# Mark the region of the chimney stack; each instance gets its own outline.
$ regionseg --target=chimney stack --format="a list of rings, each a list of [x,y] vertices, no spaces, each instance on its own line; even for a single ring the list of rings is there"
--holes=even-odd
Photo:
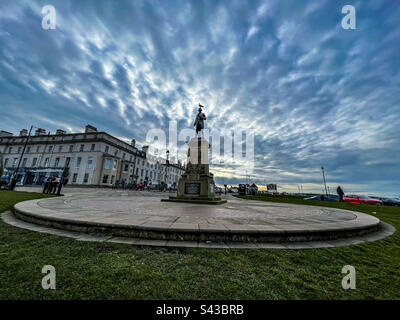
[[[66,131],[61,129],[57,129],[56,131],[56,135],[62,135],[66,134]]]
[[[135,147],[136,143],[136,141],[137,140],[133,139],[131,141],[131,146]]]
[[[143,152],[147,153],[149,148],[149,146],[143,146],[142,149]]]
[[[93,126],[88,124],[89,125],[86,125],[85,129],[85,133],[88,133],[97,132],[97,128]]]
[[[28,130],[27,129],[23,129],[21,130],[19,135],[22,136],[27,136],[28,132]]]
[[[45,135],[46,134],[46,130],[41,128],[37,128],[39,129],[36,129],[35,134],[37,136],[41,135]]]

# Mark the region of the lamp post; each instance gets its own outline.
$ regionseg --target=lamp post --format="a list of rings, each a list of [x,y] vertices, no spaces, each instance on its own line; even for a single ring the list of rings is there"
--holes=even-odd
[[[324,167],[322,165],[321,167],[323,178],[325,189],[326,196],[328,196],[328,193],[326,183],[324,171]]]
[[[15,188],[17,181],[17,177],[21,162],[25,152],[26,147],[28,143],[31,133],[31,132],[34,127],[37,128],[36,126],[31,125],[27,138],[24,144],[24,145],[19,161],[13,177],[12,181],[10,185],[10,189],[12,192]]]
[[[170,154],[169,150],[166,150],[166,166],[165,181],[166,186],[168,186],[168,175],[169,159],[169,152]]]

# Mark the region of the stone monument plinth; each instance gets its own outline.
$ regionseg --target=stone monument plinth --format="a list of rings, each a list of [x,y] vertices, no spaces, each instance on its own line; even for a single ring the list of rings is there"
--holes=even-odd
[[[188,142],[188,161],[185,172],[179,180],[178,185],[177,196],[175,197],[170,196],[169,199],[163,199],[160,201],[186,202],[193,203],[216,204],[226,203],[227,201],[215,196],[214,192],[215,188],[214,176],[209,170],[209,164],[208,160],[209,154],[209,143],[205,138],[195,137]]]

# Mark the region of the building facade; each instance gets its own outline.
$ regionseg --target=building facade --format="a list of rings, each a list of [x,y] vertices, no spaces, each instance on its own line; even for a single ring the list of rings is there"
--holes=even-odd
[[[136,183],[142,183],[173,184],[185,170],[181,164],[169,164],[161,160],[154,162],[153,157],[148,154],[148,147],[144,147],[140,151],[136,146],[135,139],[129,144],[105,132],[98,132],[94,126],[87,125],[84,132],[68,134],[62,130],[57,130],[55,134],[46,133],[44,129],[36,129],[35,133],[29,136],[26,129],[21,130],[19,136],[15,136],[10,132],[0,131],[0,151],[2,155],[4,171],[2,179],[10,181],[20,163],[17,175],[19,185],[41,185],[50,175],[66,176],[70,185],[113,186],[119,183],[131,184]],[[22,153],[26,143],[26,147],[23,156]]]

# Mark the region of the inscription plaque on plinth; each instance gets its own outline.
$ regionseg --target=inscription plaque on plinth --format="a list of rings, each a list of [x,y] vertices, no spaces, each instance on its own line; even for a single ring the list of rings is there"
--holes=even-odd
[[[200,194],[200,183],[185,183],[185,192],[183,193],[191,195],[196,195]]]

